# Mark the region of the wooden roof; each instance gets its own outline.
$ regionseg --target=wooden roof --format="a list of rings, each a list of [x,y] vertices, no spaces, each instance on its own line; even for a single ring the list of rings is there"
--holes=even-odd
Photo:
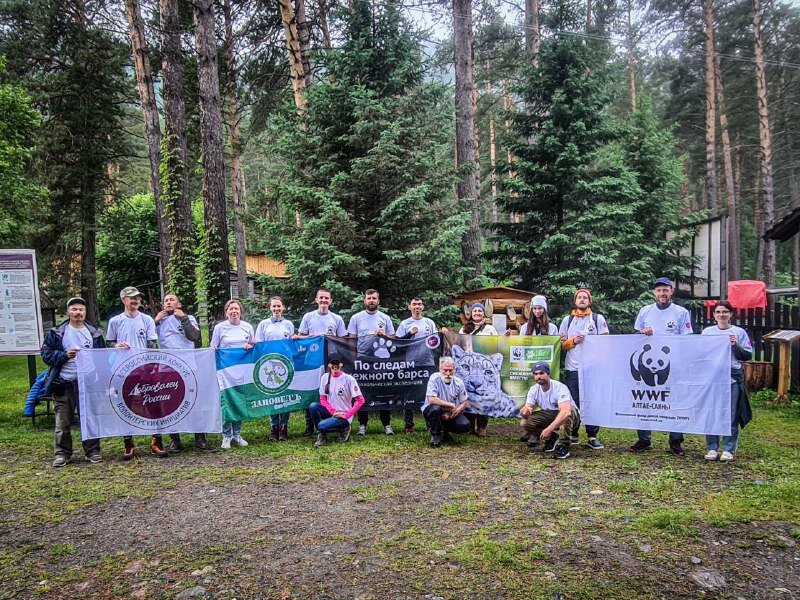
[[[286,271],[286,265],[279,261],[263,254],[253,254],[247,253],[245,259],[246,269],[248,273],[253,273],[259,275],[266,275],[278,278],[287,278],[289,277]],[[232,255],[231,258],[232,269],[236,271],[236,257]]]
[[[463,301],[469,302],[479,301],[488,298],[495,302],[498,300],[506,300],[520,302],[529,302],[536,293],[504,286],[495,286],[467,292],[453,299],[458,306]]]
[[[767,240],[774,240],[784,242],[789,240],[800,231],[800,208],[796,208],[788,214],[778,221],[763,234],[763,238]]]

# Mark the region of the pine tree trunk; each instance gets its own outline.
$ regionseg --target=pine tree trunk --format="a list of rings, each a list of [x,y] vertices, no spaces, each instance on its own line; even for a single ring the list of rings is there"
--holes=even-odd
[[[159,116],[144,27],[139,0],[124,0],[134,62],[134,68],[144,122],[146,143],[150,165],[150,188],[153,194],[157,213],[160,260],[165,286],[168,271],[167,267],[171,249],[170,235],[161,192],[161,186],[159,174],[161,135]]]
[[[202,180],[202,190],[204,206],[205,241],[205,274],[207,289],[208,314],[214,321],[224,319],[224,305],[230,294],[230,274],[223,152],[222,121],[213,0],[195,0],[193,4],[196,29],[195,33],[197,54],[200,122]]]
[[[169,292],[176,294],[187,310],[194,310],[196,303],[196,266],[194,234],[190,194],[184,83],[183,60],[181,45],[182,26],[180,21],[178,0],[160,0],[161,47],[163,82],[162,92],[165,127],[163,146],[161,176],[165,206],[165,215],[169,228],[172,246],[167,271],[169,275]]]
[[[310,26],[306,15],[305,0],[295,0],[296,11],[295,9],[297,28],[297,35],[300,46],[304,76],[305,76],[305,87],[312,85],[312,74],[309,55],[310,49]]]
[[[525,26],[526,50],[529,64],[534,68],[538,68],[539,64],[539,55],[541,42],[539,22],[539,16],[540,4],[539,0],[525,0]]]
[[[249,288],[246,265],[246,239],[243,219],[245,210],[245,177],[241,165],[241,157],[242,151],[239,127],[238,94],[237,78],[238,74],[234,53],[234,43],[233,24],[231,12],[230,0],[224,0],[222,7],[224,16],[225,30],[226,82],[226,110],[230,152],[231,189],[237,274],[237,294],[239,298],[247,298],[249,294]]]
[[[763,222],[762,181],[762,173],[759,169],[755,174],[753,207],[754,206],[753,226],[757,241],[756,264],[756,279],[764,279],[764,241],[762,236],[764,229]]]
[[[497,202],[498,188],[497,184],[498,180],[496,153],[496,137],[494,117],[493,111],[489,113],[489,147],[490,169],[492,207],[492,222],[496,224],[499,220],[499,216]],[[491,95],[491,83],[487,81],[486,88],[486,93]],[[495,251],[497,248],[497,243],[495,243]],[[487,63],[487,71],[489,66]]]
[[[706,185],[707,203],[713,217],[719,213],[718,187],[716,169],[716,122],[715,105],[716,101],[714,57],[715,53],[713,0],[704,0],[705,26],[705,80],[706,102],[706,126],[705,130],[706,148]]]
[[[728,234],[728,250],[727,265],[729,282],[740,279],[741,268],[740,263],[740,237],[738,191],[734,183],[733,163],[728,120],[721,73],[721,64],[718,55],[715,59],[715,87],[721,134],[724,170],[725,174]]]
[[[629,1],[626,6],[627,20],[627,33],[626,37],[627,53],[627,59],[629,75],[630,106],[632,111],[635,111],[637,107],[637,101],[635,71],[635,47],[636,43],[635,36],[633,29],[632,18],[632,7]]]
[[[81,274],[80,278],[81,296],[86,300],[86,320],[94,324],[99,324],[99,313],[97,299],[96,260],[96,207],[94,199],[83,196],[81,210],[82,214],[81,247]]]
[[[454,34],[456,129],[456,164],[462,178],[457,185],[457,197],[464,201],[470,212],[467,231],[462,237],[462,260],[472,268],[471,277],[477,277],[482,275],[479,188],[479,175],[475,157],[475,148],[473,102],[473,92],[474,88],[473,71],[474,60],[473,55],[472,0],[453,0]]]
[[[759,142],[761,157],[762,212],[762,229],[759,233],[759,237],[774,223],[774,188],[772,158],[772,146],[767,93],[766,71],[764,59],[764,48],[761,36],[761,11],[760,0],[753,0],[754,53],[758,104],[759,130]],[[763,262],[761,268],[766,286],[774,286],[775,282],[776,256],[775,242],[771,240],[764,240]]]
[[[279,0],[280,9],[288,52],[290,71],[294,96],[295,104],[298,110],[298,114],[302,115],[305,111],[306,106],[305,93],[305,86],[306,78],[303,63],[303,58],[300,41],[298,35],[294,11],[292,7],[291,0]]]
[[[326,0],[319,0],[318,4],[317,15],[323,42],[324,49],[327,51],[331,49],[331,39],[328,18],[328,10]]]

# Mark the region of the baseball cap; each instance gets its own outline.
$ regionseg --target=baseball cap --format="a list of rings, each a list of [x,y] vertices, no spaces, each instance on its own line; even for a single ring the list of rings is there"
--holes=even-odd
[[[544,361],[537,361],[532,367],[532,373],[538,371],[542,371],[550,375],[551,373],[550,367],[548,363]]]
[[[327,362],[328,364],[336,362],[342,364],[344,363],[342,356],[338,353],[333,353],[328,357]]]
[[[667,277],[659,277],[655,282],[653,286],[654,289],[660,285],[666,285],[673,288],[675,287],[673,281]]]
[[[120,297],[127,297],[131,298],[139,296],[144,296],[137,288],[132,286],[129,286],[122,289],[120,293]]]
[[[86,307],[87,303],[83,298],[79,297],[73,297],[68,300],[67,305],[67,309],[74,304],[80,304]]]

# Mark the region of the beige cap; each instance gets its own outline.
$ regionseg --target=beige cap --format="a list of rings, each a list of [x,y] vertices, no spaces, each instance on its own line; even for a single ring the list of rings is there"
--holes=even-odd
[[[125,297],[129,297],[131,298],[139,296],[144,296],[137,288],[132,286],[128,286],[121,290],[120,294],[120,298]]]

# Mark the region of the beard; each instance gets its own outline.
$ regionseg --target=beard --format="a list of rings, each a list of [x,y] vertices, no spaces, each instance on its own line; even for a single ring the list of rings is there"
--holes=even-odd
[[[442,376],[443,381],[447,384],[451,384],[453,382],[454,378],[454,376]]]

